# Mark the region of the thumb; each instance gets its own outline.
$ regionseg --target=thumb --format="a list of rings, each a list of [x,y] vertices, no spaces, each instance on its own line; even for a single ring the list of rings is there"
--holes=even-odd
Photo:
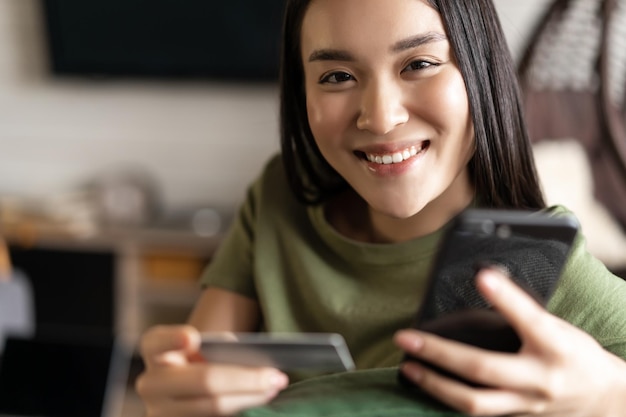
[[[140,348],[141,355],[147,368],[161,366],[184,365],[190,362],[190,357],[197,355],[200,345],[200,335],[197,329],[188,325],[161,325],[150,328],[142,337]]]

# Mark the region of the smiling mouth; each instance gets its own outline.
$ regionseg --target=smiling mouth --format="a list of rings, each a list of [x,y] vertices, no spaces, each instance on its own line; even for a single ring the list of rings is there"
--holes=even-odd
[[[385,165],[402,163],[403,162],[414,157],[427,149],[431,142],[427,140],[422,142],[419,146],[412,146],[400,151],[384,154],[379,154],[367,153],[360,151],[356,151],[355,154],[361,158],[375,164]]]

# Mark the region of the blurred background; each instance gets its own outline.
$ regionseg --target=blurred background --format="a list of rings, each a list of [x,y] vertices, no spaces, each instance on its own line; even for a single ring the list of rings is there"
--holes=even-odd
[[[95,328],[122,340],[132,353],[138,335],[152,324],[184,321],[198,294],[197,277],[210,259],[245,192],[246,186],[256,177],[268,157],[279,150],[277,77],[278,37],[283,0],[184,1],[158,0],[0,0],[0,236],[4,237],[18,277],[13,282],[21,282],[32,297],[32,312],[36,330],[77,329],[88,335]],[[495,0],[513,56],[519,62],[529,37],[551,0]],[[0,322],[16,312],[0,308]],[[618,253],[617,260],[626,262],[623,251]],[[32,333],[33,327],[21,327]]]
[[[35,263],[34,248],[111,251],[113,272],[124,277],[108,292],[117,291],[117,305],[110,323],[135,337],[145,326],[136,302],[144,293],[133,269],[160,276],[187,275],[192,282],[211,252],[245,192],[245,188],[258,173],[268,157],[279,149],[277,128],[278,106],[276,82],[279,24],[284,1],[233,0],[224,5],[198,0],[175,4],[168,0],[115,0],[88,2],[80,0],[0,0],[0,221],[0,229],[13,246],[15,264]],[[530,29],[549,1],[529,0],[522,3],[499,0],[498,5],[512,50],[518,56]],[[194,294],[194,290],[182,285],[179,293],[168,288],[157,299],[177,298],[177,294]],[[67,267],[53,264],[43,270],[50,275],[66,275]],[[37,298],[51,297],[47,291]]]
[[[278,149],[277,126],[277,93],[273,81],[278,31],[273,25],[280,16],[281,0],[269,0],[253,8],[258,2],[237,0],[229,2],[230,6],[206,6],[217,2],[189,1],[177,6],[165,0],[151,2],[114,0],[103,2],[24,0],[0,0],[0,141],[0,196],[48,198],[72,192],[83,183],[108,174],[138,171],[149,174],[158,186],[160,203],[169,209],[205,204],[231,209],[241,198],[244,188],[270,154]],[[512,49],[518,52],[535,18],[548,0],[528,0],[522,3],[498,0],[498,7],[502,14]],[[245,4],[257,26],[235,19],[242,9]],[[217,13],[227,17],[204,22]],[[185,42],[192,42],[183,52],[179,46]],[[260,57],[251,52],[264,52]],[[224,81],[228,75],[236,79]]]

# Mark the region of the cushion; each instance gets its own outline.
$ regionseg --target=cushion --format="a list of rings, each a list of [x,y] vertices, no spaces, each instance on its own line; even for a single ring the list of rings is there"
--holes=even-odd
[[[280,416],[301,417],[317,416],[332,417],[380,417],[387,416],[402,417],[406,416],[419,417],[460,417],[465,415],[451,409],[428,396],[417,388],[407,388],[399,384],[397,380],[398,367],[355,371],[315,377],[294,383],[276,397],[270,404],[249,409],[239,414],[239,417],[276,417]]]
[[[626,268],[626,236],[618,222],[601,202],[595,198],[593,178],[590,164],[585,150],[579,140],[563,138],[558,140],[548,140],[535,143],[533,147],[537,170],[548,205],[561,204],[573,211],[579,220],[586,239],[589,252],[600,260],[611,269],[618,270]]]

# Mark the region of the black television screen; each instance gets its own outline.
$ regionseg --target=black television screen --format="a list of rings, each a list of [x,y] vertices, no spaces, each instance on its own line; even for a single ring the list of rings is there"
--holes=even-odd
[[[60,75],[120,77],[199,78],[242,81],[272,81],[277,79],[281,22],[285,0],[182,0],[42,0],[52,74]]]

